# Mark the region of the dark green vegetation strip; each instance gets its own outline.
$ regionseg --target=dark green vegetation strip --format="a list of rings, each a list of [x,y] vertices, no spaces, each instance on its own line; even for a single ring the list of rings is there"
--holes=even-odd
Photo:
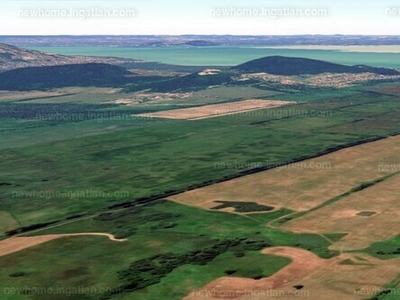
[[[231,240],[218,240],[210,241],[210,245],[182,254],[177,254],[169,253],[161,254],[145,259],[137,261],[131,264],[128,269],[123,270],[119,273],[119,277],[124,283],[121,287],[115,288],[119,293],[130,292],[145,288],[151,285],[159,283],[161,279],[170,273],[175,269],[183,265],[189,264],[198,265],[206,265],[214,260],[218,256],[228,251],[237,251],[237,256],[244,256],[246,251],[256,251],[271,246],[269,242],[265,240],[259,240],[242,238]],[[263,274],[257,274],[256,276],[263,277]]]
[[[150,107],[146,109],[140,108],[121,109],[120,105],[112,104],[97,104],[55,103],[43,104],[33,103],[19,103],[5,102],[0,104],[0,118],[29,119],[36,119],[62,122],[60,121],[69,122],[76,122],[93,119],[99,120],[103,117],[117,118],[118,117],[128,116],[131,114],[136,114],[157,111],[156,107],[152,109]]]

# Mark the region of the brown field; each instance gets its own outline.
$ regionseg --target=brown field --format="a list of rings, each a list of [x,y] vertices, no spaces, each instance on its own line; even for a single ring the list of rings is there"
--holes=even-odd
[[[209,209],[217,205],[214,201],[227,201],[256,202],[263,205],[272,206],[276,208],[287,208],[297,211],[306,211],[350,190],[364,182],[372,181],[400,170],[399,160],[400,144],[400,135],[383,140],[369,143],[341,150],[321,157],[290,165],[283,168],[277,168],[187,192],[171,197],[171,200],[184,204]],[[397,165],[399,170],[390,168]]]
[[[271,276],[260,280],[230,277],[222,277],[189,294],[184,300],[217,299],[235,299],[242,300],[265,299],[329,299],[358,300],[370,298],[389,282],[397,277],[400,264],[400,258],[391,260],[383,261],[376,259],[364,254],[343,254],[328,260],[324,260],[307,251],[301,249],[284,247],[266,248],[262,253],[288,257],[292,259],[292,263]],[[304,286],[299,290],[293,287],[299,285]],[[343,264],[344,261],[351,261],[351,264]]]
[[[189,294],[184,300],[211,299],[298,299],[368,299],[381,290],[390,282],[399,277],[400,259],[380,260],[362,253],[347,253],[342,251],[366,249],[373,242],[386,240],[398,236],[400,228],[398,204],[400,192],[400,173],[391,178],[348,196],[282,225],[281,229],[304,233],[348,233],[345,237],[332,245],[329,249],[341,251],[340,255],[331,259],[324,260],[305,250],[285,247],[267,248],[262,253],[282,256],[291,258],[293,262],[270,277],[258,280],[230,277],[222,277]],[[398,153],[400,149],[400,135],[399,136],[346,149],[304,162],[251,175],[191,191],[172,197],[177,202],[209,209],[216,206],[216,200],[235,201],[251,201],[270,206],[289,208],[296,211],[306,211],[348,191],[364,182],[369,182],[400,171],[400,167]]]
[[[226,115],[238,113],[243,113],[249,111],[256,110],[264,108],[273,108],[295,103],[296,102],[291,101],[269,100],[260,100],[257,99],[253,100],[248,100],[228,103],[207,105],[199,107],[172,110],[146,114],[141,116],[152,117],[174,119],[181,119],[192,120],[201,119]]]
[[[113,235],[106,233],[77,233],[73,234],[55,234],[38,236],[26,237],[21,237],[17,236],[6,239],[0,241],[0,257],[32,247],[52,240],[64,237],[75,236],[84,236],[91,235],[100,236],[104,236],[108,237],[111,241],[115,241],[120,242],[126,241],[126,239],[116,239]]]
[[[392,178],[344,198],[336,202],[312,212],[300,218],[296,219],[284,224],[281,228],[297,232],[304,232],[325,233],[334,232],[349,233],[345,237],[331,246],[331,250],[353,250],[366,248],[372,243],[378,241],[383,241],[397,236],[400,232],[400,212],[398,208],[400,191],[400,175],[397,175]],[[369,216],[361,216],[356,214],[363,211],[376,212],[376,214]]]

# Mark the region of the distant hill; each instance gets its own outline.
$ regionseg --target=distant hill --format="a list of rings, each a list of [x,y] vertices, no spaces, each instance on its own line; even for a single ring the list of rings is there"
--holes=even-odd
[[[147,86],[141,86],[142,90],[146,88],[154,92],[194,91],[198,90],[205,89],[211,86],[224,85],[232,85],[255,84],[261,83],[260,79],[254,78],[243,81],[239,76],[250,73],[266,73],[274,75],[290,76],[310,74],[308,75],[316,75],[326,73],[334,74],[349,73],[353,74],[370,73],[389,76],[400,75],[400,72],[394,69],[383,68],[379,68],[361,65],[351,66],[342,65],[324,61],[304,58],[297,58],[278,56],[271,56],[250,61],[232,68],[228,69],[213,71],[212,69],[167,80],[153,83]]]
[[[210,74],[194,73],[187,75],[164,81],[153,83],[149,86],[152,92],[171,92],[182,91],[186,92],[200,90],[205,89],[211,86],[215,86],[225,84],[229,84],[235,81],[233,77],[236,73],[224,71],[219,72],[211,73]]]
[[[121,67],[113,65],[98,63],[90,63],[88,64],[79,64],[44,67],[31,67],[12,70],[0,73],[0,89],[5,90],[30,90],[54,88],[70,86],[119,86],[123,85],[129,81],[128,76],[134,74]]]
[[[214,42],[202,40],[191,40],[193,41],[188,41],[182,44],[185,44],[183,45],[196,46],[203,46],[201,47],[210,46],[216,46],[220,44]]]
[[[399,75],[400,73],[393,69],[371,67],[362,65],[350,66],[342,65],[329,62],[311,59],[276,56],[271,56],[263,58],[250,61],[232,68],[234,70],[250,73],[260,73],[262,72],[275,75],[283,75],[288,76],[308,74],[313,75],[325,73],[352,73],[356,74],[368,72],[383,75]]]
[[[85,63],[105,63],[118,65],[135,62],[135,60],[122,58],[106,57],[71,56],[61,55],[31,50],[24,49],[9,45],[0,43],[0,71],[29,67],[50,66],[61,65]]]
[[[377,79],[381,75],[392,76],[400,74],[396,69],[379,68],[361,65],[351,66],[342,65],[329,62],[311,59],[276,56],[271,56],[250,61],[232,68],[214,69],[206,69],[200,72],[194,73],[165,80],[161,80],[129,87],[127,91],[145,90],[149,90],[153,92],[188,92],[206,89],[212,86],[227,85],[247,85],[252,84],[258,87],[261,83],[265,88],[265,82],[259,78],[247,78],[245,81],[241,76],[251,73],[266,73],[274,75],[290,76],[310,74],[315,75],[326,73],[333,74],[339,74],[346,73],[355,74],[352,79],[348,79],[348,85],[357,81],[356,74],[369,73],[375,74]],[[277,88],[272,86],[268,83],[270,88]]]

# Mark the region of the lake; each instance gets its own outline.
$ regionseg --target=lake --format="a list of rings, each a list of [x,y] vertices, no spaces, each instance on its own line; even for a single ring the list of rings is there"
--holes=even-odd
[[[363,46],[351,47],[341,46],[337,47],[327,46],[260,47],[190,47],[184,46],[162,47],[88,47],[30,47],[33,49],[41,51],[67,55],[110,56],[136,59],[157,62],[179,65],[230,66],[238,65],[247,61],[267,56],[279,55],[293,57],[302,57],[322,60],[349,65],[363,64],[373,66],[400,68],[400,47],[395,48],[391,48],[386,51],[378,47]]]

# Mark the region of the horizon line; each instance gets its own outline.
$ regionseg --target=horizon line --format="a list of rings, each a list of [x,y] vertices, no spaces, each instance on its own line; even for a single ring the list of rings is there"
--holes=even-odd
[[[295,34],[193,34],[187,33],[185,34],[0,34],[0,37],[7,37],[11,36],[15,37],[24,36],[32,36],[30,37],[39,36],[53,37],[70,36],[159,36],[163,37],[168,36],[182,36],[180,37],[189,36],[231,36],[235,37],[236,36],[241,37],[246,36],[257,37],[277,36],[275,37],[284,36],[353,36],[376,37],[388,37],[386,36],[395,37],[400,37],[400,34],[339,34],[313,34],[307,33],[301,34],[303,33]]]

